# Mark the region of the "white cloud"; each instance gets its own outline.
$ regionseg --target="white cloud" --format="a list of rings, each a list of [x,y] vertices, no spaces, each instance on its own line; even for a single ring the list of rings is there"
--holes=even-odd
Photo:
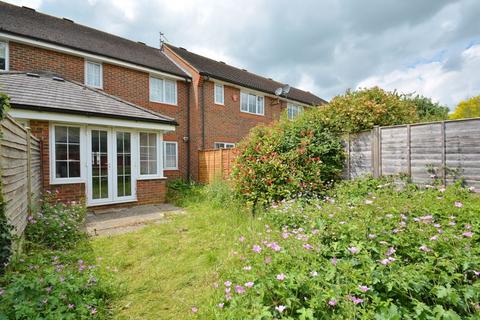
[[[449,70],[443,67],[447,61],[437,61],[419,64],[413,67],[405,69],[398,69],[383,75],[378,75],[369,77],[358,84],[357,88],[377,86],[391,90],[396,89],[400,92],[407,93],[416,93],[430,97],[435,100],[448,105],[452,109],[461,100],[480,94],[480,61],[480,45],[475,45],[463,51],[461,55],[462,63],[460,68],[453,70]]]
[[[21,6],[25,6],[31,8],[36,9],[40,8],[43,3],[43,1],[41,0],[1,0],[15,5]]]

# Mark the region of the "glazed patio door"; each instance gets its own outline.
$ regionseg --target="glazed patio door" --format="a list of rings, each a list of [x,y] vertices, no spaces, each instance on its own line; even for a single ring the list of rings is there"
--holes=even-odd
[[[88,188],[87,193],[88,205],[97,205],[128,201],[135,200],[134,185],[134,179],[132,179],[132,147],[133,139],[132,132],[120,130],[115,130],[107,128],[92,128],[88,130],[87,138],[88,140]]]

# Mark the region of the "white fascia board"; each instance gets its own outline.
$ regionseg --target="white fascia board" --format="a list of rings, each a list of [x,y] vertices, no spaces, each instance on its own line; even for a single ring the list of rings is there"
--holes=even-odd
[[[102,126],[117,127],[141,129],[159,131],[175,131],[175,126],[173,125],[143,121],[120,119],[98,117],[96,116],[86,116],[52,112],[20,109],[13,108],[7,113],[11,116],[16,119],[38,120],[51,121],[58,123],[80,124]]]
[[[244,92],[251,93],[257,95],[268,97],[275,99],[277,99],[298,105],[300,105],[306,107],[311,107],[312,105],[307,104],[294,100],[289,99],[284,97],[281,97],[261,91],[256,90],[245,87],[222,80],[217,79],[213,77],[209,76],[209,81],[210,81],[221,84],[239,89]]]
[[[163,72],[153,69],[145,67],[140,66],[135,64],[99,55],[92,54],[84,52],[80,50],[72,49],[59,45],[52,44],[47,42],[36,40],[31,39],[27,37],[18,36],[9,34],[8,33],[0,32],[0,39],[4,39],[41,48],[72,55],[82,57],[86,59],[90,59],[96,61],[124,67],[140,71],[154,75],[178,80],[187,81],[187,79],[183,77]]]

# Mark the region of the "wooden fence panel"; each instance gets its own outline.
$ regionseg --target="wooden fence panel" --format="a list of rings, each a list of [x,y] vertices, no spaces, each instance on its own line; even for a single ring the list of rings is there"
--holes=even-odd
[[[0,156],[0,167],[2,182],[2,190],[5,203],[5,212],[10,224],[14,227],[14,231],[16,235],[21,235],[25,228],[27,221],[27,216],[31,209],[38,204],[42,191],[41,152],[40,141],[31,135],[29,131],[22,126],[7,115],[1,123]]]
[[[205,184],[213,182],[216,179],[228,179],[231,173],[232,168],[232,164],[236,156],[236,149],[217,149],[213,150],[209,150],[199,151],[199,166],[198,164],[199,172],[199,182]]]

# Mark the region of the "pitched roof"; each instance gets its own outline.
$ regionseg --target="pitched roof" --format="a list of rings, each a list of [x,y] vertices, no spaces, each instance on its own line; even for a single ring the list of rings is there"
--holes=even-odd
[[[108,118],[116,118],[130,120],[163,123],[176,125],[175,120],[171,118],[143,108],[134,104],[125,101],[117,97],[109,95],[100,90],[94,89],[73,81],[63,79],[52,74],[37,74],[21,72],[9,72],[5,73],[0,73],[0,92],[7,94],[10,98],[11,105],[20,109],[26,109],[76,114],[90,116],[96,116]]]
[[[167,73],[183,77],[189,77],[185,73],[164,55],[159,49],[155,48],[98,30],[75,23],[67,19],[63,19],[40,13],[28,8],[15,6],[0,1],[0,31],[43,41],[86,52],[120,60]]]
[[[211,59],[189,51],[183,48],[176,47],[170,44],[166,44],[171,50],[194,67],[200,74],[212,77],[216,79],[235,84],[241,86],[271,94],[275,94],[276,89],[285,85],[285,84],[254,74],[242,69],[228,65],[228,64]],[[292,87],[287,95],[289,99],[304,103],[311,105],[319,105],[327,103],[325,100],[309,92]]]

